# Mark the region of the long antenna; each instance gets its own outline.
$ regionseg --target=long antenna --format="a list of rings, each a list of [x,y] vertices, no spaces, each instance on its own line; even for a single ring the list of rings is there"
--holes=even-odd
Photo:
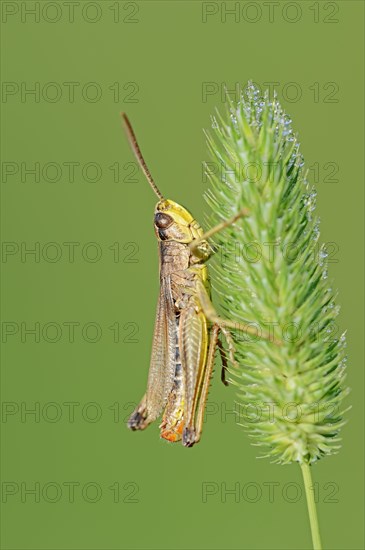
[[[140,149],[134,132],[131,124],[126,114],[122,112],[121,115],[129,142],[141,168],[145,175],[151,187],[157,196],[162,200],[165,198],[163,196],[156,185],[148,168],[146,164]]]

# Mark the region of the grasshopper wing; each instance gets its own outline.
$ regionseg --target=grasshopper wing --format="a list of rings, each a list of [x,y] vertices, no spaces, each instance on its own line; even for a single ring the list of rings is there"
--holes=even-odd
[[[170,276],[161,277],[160,289],[157,306],[150,364],[148,378],[147,391],[141,402],[132,414],[128,422],[128,426],[133,430],[144,429],[160,415],[162,409],[166,404],[168,396],[172,388],[175,372],[175,351],[177,339],[177,330],[176,317],[173,299],[171,289]]]
[[[165,405],[173,384],[175,372],[175,351],[177,339],[177,330],[176,317],[171,289],[170,279],[168,276],[162,278],[161,282],[157,308],[154,332],[146,398],[148,415],[149,422],[155,420],[159,415],[162,409]]]

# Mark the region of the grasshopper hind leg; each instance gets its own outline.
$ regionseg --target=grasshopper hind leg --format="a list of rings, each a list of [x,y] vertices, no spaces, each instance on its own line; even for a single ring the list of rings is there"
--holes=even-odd
[[[216,347],[219,347],[219,335],[220,329],[219,325],[214,324],[211,330],[211,336],[208,350],[207,359],[203,376],[201,380],[200,397],[193,426],[192,424],[188,425],[184,428],[182,442],[185,447],[191,447],[200,441],[203,425],[204,413],[208,395],[210,383],[213,371]]]
[[[221,374],[221,379],[222,383],[226,386],[230,385],[229,384],[226,378],[226,374],[228,370],[228,366],[227,357],[221,341],[219,337],[217,341],[217,346],[220,353],[222,365]]]
[[[191,447],[197,442],[196,437],[196,429],[190,426],[186,426],[183,431],[182,441],[184,446],[187,447]]]

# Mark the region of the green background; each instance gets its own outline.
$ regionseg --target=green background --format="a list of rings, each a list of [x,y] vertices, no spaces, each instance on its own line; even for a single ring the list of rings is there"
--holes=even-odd
[[[208,418],[201,443],[192,450],[160,441],[157,423],[143,433],[132,433],[125,428],[125,419],[145,389],[158,287],[157,251],[152,225],[155,198],[139,172],[128,182],[133,158],[120,126],[119,111],[128,111],[153,176],[165,195],[187,206],[200,221],[204,211],[201,162],[208,157],[203,133],[216,106],[222,106],[221,88],[248,82],[278,82],[278,94],[298,130],[307,166],[318,164],[317,188],[322,240],[336,243],[330,273],[339,291],[341,330],[348,329],[348,382],[353,390],[347,403],[352,405],[341,451],[312,468],[318,491],[318,508],[325,549],[363,548],[363,422],[362,300],[363,90],[363,2],[296,2],[302,12],[298,22],[287,22],[296,15],[287,2],[279,3],[272,22],[263,3],[261,15],[243,1],[237,22],[229,15],[224,23],[221,3],[210,3],[218,13],[202,21],[202,2],[98,2],[81,16],[82,0],[71,23],[63,1],[59,22],[53,5],[40,15],[39,22],[19,11],[2,19],[3,81],[16,83],[12,95],[3,96],[2,160],[17,165],[19,172],[2,180],[2,239],[16,248],[40,246],[39,262],[18,252],[3,258],[2,330],[19,330],[3,344],[2,396],[6,413],[2,418],[2,475],[3,485],[2,548],[7,549],[311,548],[304,495],[295,496],[302,479],[297,465],[282,467],[255,458],[257,453],[231,413],[235,393],[221,384],[217,373],[212,383]],[[22,163],[29,167],[38,161],[41,169],[51,161],[64,168],[57,182],[51,169],[37,180],[21,177]],[[81,167],[90,162],[98,163],[103,173],[97,182],[82,176]],[[37,342],[21,328],[38,322],[50,330]],[[95,81],[102,91],[100,100],[92,102],[81,88]],[[37,81],[45,97],[21,96],[16,87],[34,86]],[[95,344],[93,328],[83,337],[81,328],[93,321],[103,333]],[[219,91],[203,99],[203,82],[214,82]],[[58,101],[50,101],[51,93],[50,82],[56,82],[62,93]],[[65,242],[77,242],[74,262],[69,261]],[[69,99],[65,82],[78,82],[73,103]],[[40,502],[23,490],[40,483]],[[78,162],[73,183],[63,163]],[[73,344],[68,336],[66,322],[77,322]],[[338,164],[335,182],[328,181],[330,161]],[[51,263],[52,242],[61,248],[61,258]],[[24,407],[41,407],[39,418],[24,414]],[[70,502],[66,482],[76,482],[74,502]],[[74,421],[69,421],[67,402],[76,402]],[[203,483],[217,491],[203,502]],[[125,342],[134,326],[138,325],[137,342]],[[96,249],[86,245],[97,242],[101,259],[89,261]],[[117,183],[109,167],[118,161],[120,173]],[[119,342],[114,342],[114,333],[109,327],[119,322]],[[113,242],[121,248],[119,262],[113,257]],[[110,486],[118,482],[120,490],[118,503]],[[223,491],[237,487],[240,500]],[[102,492],[99,501],[91,502],[96,494],[91,482]],[[49,342],[56,334],[57,327],[63,328],[58,342]],[[108,88],[118,82],[119,98]],[[269,483],[275,484],[274,499],[269,498]],[[299,85],[302,97],[293,101]],[[10,486],[16,492],[5,499]]]

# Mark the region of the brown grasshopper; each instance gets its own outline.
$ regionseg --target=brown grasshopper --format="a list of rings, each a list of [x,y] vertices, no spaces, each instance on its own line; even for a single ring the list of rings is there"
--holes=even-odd
[[[216,347],[220,351],[222,359],[222,381],[226,384],[224,375],[227,365],[227,359],[218,334],[223,333],[227,342],[230,359],[234,364],[234,348],[232,336],[226,327],[238,329],[237,323],[220,319],[211,302],[207,267],[205,263],[213,251],[206,240],[217,232],[232,224],[239,218],[249,214],[246,209],[241,210],[238,214],[205,233],[189,212],[174,201],[165,199],[155,184],[142,155],[132,127],[126,115],[121,113],[129,141],[142,170],[159,200],[155,208],[154,221],[155,232],[158,242],[160,274],[160,288],[157,307],[147,390],[140,403],[129,418],[128,427],[133,430],[143,430],[162,414],[161,437],[172,442],[181,441],[184,446],[191,447],[201,439],[204,413],[214,362]],[[245,332],[252,332],[248,326]]]

